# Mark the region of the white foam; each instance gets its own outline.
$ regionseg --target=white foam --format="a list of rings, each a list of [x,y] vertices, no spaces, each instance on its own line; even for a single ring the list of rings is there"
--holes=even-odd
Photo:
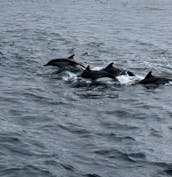
[[[121,76],[117,76],[117,78],[120,83],[121,84],[126,85],[130,85],[134,84],[143,79],[145,78],[142,76],[135,76],[123,75],[119,75]]]
[[[106,84],[113,84],[114,82],[114,80],[110,78],[106,77],[102,78],[100,78],[96,80],[96,81]]]
[[[98,71],[104,68],[105,67],[101,67],[99,66],[97,67],[93,67],[93,70]]]
[[[76,81],[77,79],[77,75],[71,72],[67,71],[66,70],[65,74],[66,75],[61,78],[65,81]]]
[[[169,82],[164,85],[172,85],[172,81]]]

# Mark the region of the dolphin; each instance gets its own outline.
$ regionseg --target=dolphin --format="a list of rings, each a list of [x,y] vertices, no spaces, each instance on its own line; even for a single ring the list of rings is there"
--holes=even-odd
[[[145,77],[143,80],[139,81],[140,84],[147,85],[151,85],[149,84],[153,85],[157,85],[156,86],[165,84],[170,82],[171,80],[172,82],[172,80],[167,78],[155,76],[152,75],[152,71],[150,71]]]
[[[113,74],[110,73],[102,70],[96,71],[98,70],[91,70],[89,64],[86,69],[81,73],[81,77],[89,79],[94,80],[101,78],[105,78],[106,77],[111,78],[116,80]]]
[[[64,67],[69,66],[73,67],[78,66],[78,65],[82,67],[82,70],[84,68],[85,70],[85,66],[80,63],[77,62],[73,59],[74,55],[75,54],[72,55],[67,58],[59,58],[50,60],[47,64],[43,65],[45,66],[52,65],[50,66]]]
[[[130,76],[134,76],[136,75],[131,72],[126,70],[125,70],[117,68],[113,66],[114,63],[113,62],[111,63],[101,70],[104,71],[105,71],[112,74],[112,76],[113,74],[115,78],[116,77],[120,75],[124,75],[128,74]]]

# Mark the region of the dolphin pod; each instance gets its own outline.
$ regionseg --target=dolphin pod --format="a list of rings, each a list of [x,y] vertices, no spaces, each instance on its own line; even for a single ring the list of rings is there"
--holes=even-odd
[[[79,66],[81,67],[81,70],[80,77],[94,81],[98,79],[107,77],[117,81],[117,77],[123,75],[127,75],[131,77],[134,77],[135,75],[133,72],[115,67],[113,62],[112,62],[105,67],[99,70],[91,70],[89,65],[86,67],[82,64],[74,60],[74,54],[66,58],[59,58],[50,60],[47,64],[43,65],[45,66],[49,66],[47,65],[54,66],[55,66],[59,68],[66,68],[71,67],[75,68]],[[143,79],[137,82],[139,84],[147,86],[152,85],[156,86],[163,85],[167,83],[172,82],[172,79],[171,79],[164,77],[156,76],[152,75],[152,71],[150,71]]]

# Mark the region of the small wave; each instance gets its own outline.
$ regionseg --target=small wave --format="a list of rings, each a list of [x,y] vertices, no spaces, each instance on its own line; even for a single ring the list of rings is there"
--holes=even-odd
[[[19,138],[20,134],[16,133],[13,133],[13,135],[7,134],[0,134],[0,138],[1,144],[2,146],[2,144],[8,142],[13,143],[17,144],[15,143],[20,143],[21,141]]]
[[[101,149],[103,150],[98,150],[94,151],[95,154],[105,156],[111,159],[112,158],[122,159],[122,160],[131,162],[135,162],[135,159],[130,158],[128,154],[123,152],[116,149]]]
[[[90,132],[84,128],[79,126],[80,125],[70,124],[68,125],[59,125],[59,129],[60,128],[67,131],[71,133],[83,135],[87,134],[85,135],[90,134]]]
[[[0,176],[39,176],[44,177],[45,175],[45,177],[49,176],[53,176],[53,174],[47,169],[41,168],[43,167],[38,167],[31,165],[26,165],[28,166],[18,167],[13,167],[9,168],[11,167],[5,168],[0,170]]]
[[[71,165],[66,164],[62,163],[60,164],[65,170],[73,172],[74,171],[74,167]]]
[[[131,160],[135,161],[144,160],[146,157],[145,153],[137,152],[139,153],[132,153],[128,154],[128,156]]]
[[[112,139],[116,141],[121,141],[125,140],[126,141],[127,140],[132,141],[136,141],[134,137],[126,136],[121,136],[114,133],[98,133],[97,135],[104,137],[106,137]]]
[[[85,174],[84,177],[102,177],[96,174]]]
[[[164,9],[165,8],[155,7],[149,6],[151,7],[148,6],[146,6],[142,8],[146,10],[153,12],[151,11],[163,11]]]
[[[104,43],[100,42],[90,42],[86,44],[87,46],[91,47],[95,47],[96,48],[100,47],[104,45]]]

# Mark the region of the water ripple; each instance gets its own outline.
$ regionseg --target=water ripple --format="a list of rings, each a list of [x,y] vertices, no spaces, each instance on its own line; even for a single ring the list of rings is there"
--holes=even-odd
[[[83,80],[79,77],[79,71],[63,72],[54,67],[43,67],[45,63],[54,58],[67,57],[73,52],[77,61],[96,69],[102,68],[113,61],[117,67],[132,70],[139,78],[143,78],[149,70],[153,70],[153,74],[171,78],[172,58],[171,1],[127,0],[87,0],[58,1],[53,0],[31,1],[22,0],[14,1],[0,1],[0,121],[1,125],[0,130],[0,176],[16,177],[20,176],[73,177],[79,176],[88,177],[161,177],[172,176],[172,154],[170,150],[171,144],[172,123],[171,98],[171,84],[148,89],[136,84],[122,84],[107,80],[94,83]]]

